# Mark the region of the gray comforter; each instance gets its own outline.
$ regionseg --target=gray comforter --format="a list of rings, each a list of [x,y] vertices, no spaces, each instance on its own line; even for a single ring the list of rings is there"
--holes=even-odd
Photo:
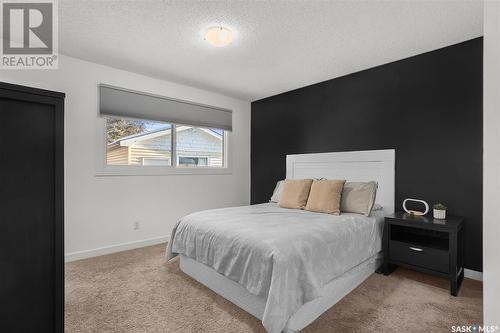
[[[316,298],[320,289],[330,281],[380,251],[383,225],[382,213],[375,212],[369,217],[357,214],[343,214],[339,216],[279,208],[274,203],[203,211],[191,214],[181,219],[173,229],[167,248],[167,261],[180,253],[208,266],[243,286],[252,294],[264,297],[267,301],[262,322],[267,331],[271,333],[281,332],[288,320],[303,304]]]

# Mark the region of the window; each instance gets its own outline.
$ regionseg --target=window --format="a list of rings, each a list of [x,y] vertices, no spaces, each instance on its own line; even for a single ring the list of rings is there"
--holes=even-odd
[[[224,168],[226,164],[225,159],[225,131],[221,129],[179,125],[163,122],[115,117],[105,117],[106,125],[106,166],[154,167],[195,168]]]
[[[189,126],[184,126],[178,125],[176,128],[176,154],[178,157],[178,167],[208,167],[217,168],[224,167],[224,131],[220,129],[210,128],[204,128]]]
[[[227,109],[126,89],[100,84],[98,88],[99,92],[99,114],[101,119],[100,126],[105,126],[101,132],[104,137],[99,141],[99,152],[97,170],[97,175],[140,175],[228,173],[228,139],[232,130],[232,111]]]
[[[171,124],[151,121],[135,120],[107,117],[106,120],[106,165],[152,166],[170,166],[172,141],[171,134]]]

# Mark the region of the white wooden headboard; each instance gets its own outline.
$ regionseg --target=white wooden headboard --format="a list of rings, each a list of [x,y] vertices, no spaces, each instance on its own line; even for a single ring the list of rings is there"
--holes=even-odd
[[[286,178],[291,179],[318,178],[337,179],[346,179],[346,181],[377,181],[378,183],[376,202],[381,205],[386,213],[394,213],[395,189],[395,149],[387,150],[355,151],[307,154],[287,155],[286,162]]]

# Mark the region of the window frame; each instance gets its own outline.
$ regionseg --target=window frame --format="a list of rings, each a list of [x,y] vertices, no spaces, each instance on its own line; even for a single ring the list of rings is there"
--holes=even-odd
[[[232,132],[224,130],[223,139],[223,157],[224,167],[179,167],[177,164],[176,139],[176,134],[171,136],[171,166],[113,165],[107,165],[107,145],[106,118],[98,116],[97,121],[95,137],[97,157],[96,160],[96,169],[95,176],[157,176],[180,175],[215,175],[232,174],[231,138]],[[176,126],[181,126],[181,124],[171,124],[172,133],[176,133]],[[126,117],[113,117],[120,119],[133,119]],[[153,120],[140,119],[138,120],[151,121]]]

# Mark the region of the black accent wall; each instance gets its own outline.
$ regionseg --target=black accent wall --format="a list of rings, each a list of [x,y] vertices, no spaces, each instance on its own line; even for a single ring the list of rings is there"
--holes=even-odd
[[[466,246],[465,267],[482,272],[482,209],[483,93],[482,89],[483,53],[483,41],[481,37],[465,42],[274,96],[253,102],[251,108],[251,203],[261,203],[269,200],[277,180],[285,178],[285,158],[287,154],[383,149],[396,149],[396,209],[400,209],[403,200],[408,197],[426,200],[430,205],[440,201],[447,205],[449,215],[465,216]]]

